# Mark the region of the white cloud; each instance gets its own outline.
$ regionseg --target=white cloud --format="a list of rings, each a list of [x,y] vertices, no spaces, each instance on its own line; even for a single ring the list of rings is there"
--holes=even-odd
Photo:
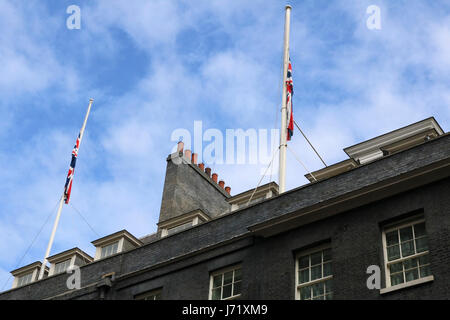
[[[1,104],[0,138],[15,139],[0,154],[0,178],[4,182],[0,189],[0,205],[5,213],[0,224],[0,234],[7,239],[8,247],[0,246],[2,268],[11,269],[57,201],[62,189],[75,136],[72,122],[55,128],[54,122],[63,123],[51,110],[73,107],[74,96],[93,94],[95,101],[77,165],[71,202],[83,215],[100,236],[126,228],[138,237],[155,231],[159,212],[167,156],[174,145],[169,139],[172,130],[181,127],[192,130],[193,120],[203,120],[203,130],[217,126],[224,134],[226,128],[269,128],[280,125],[274,118],[281,100],[280,75],[283,23],[283,6],[276,2],[208,1],[161,1],[100,1],[82,6],[82,31],[71,39],[80,59],[67,61],[57,47],[61,17],[51,13],[37,2],[27,7],[22,2],[2,1],[0,8],[0,64],[5,67],[0,75]],[[294,66],[294,116],[329,165],[346,157],[341,148],[432,115],[439,115],[437,119],[445,129],[450,120],[448,81],[450,62],[448,16],[433,17],[434,11],[423,5],[412,4],[399,11],[382,1],[382,30],[376,34],[365,27],[365,2],[331,2],[327,8],[316,8],[313,0],[294,8],[291,53]],[[112,64],[127,50],[143,52],[149,64],[141,66],[142,75],[126,93],[107,96],[104,87],[89,88],[91,77],[96,77],[96,64]],[[65,206],[52,253],[78,246],[92,254],[91,241],[98,237],[70,206]],[[235,194],[254,187],[259,180],[262,166],[216,165],[214,169]],[[290,145],[310,170],[320,169],[322,165],[297,130]],[[11,98],[27,96],[40,101],[44,95],[59,103],[38,105],[49,112],[32,119],[23,118],[25,106]],[[288,190],[306,182],[304,170],[288,151]],[[52,220],[43,231],[24,263],[41,259],[51,228]],[[11,130],[27,124],[25,120],[36,122],[23,137]],[[90,73],[80,73],[77,62],[94,66]],[[410,24],[417,12],[421,12],[418,23]],[[72,110],[81,119],[84,108]],[[194,35],[192,44],[182,37]],[[0,270],[0,281],[8,274]],[[273,172],[272,180],[276,180],[278,172]]]

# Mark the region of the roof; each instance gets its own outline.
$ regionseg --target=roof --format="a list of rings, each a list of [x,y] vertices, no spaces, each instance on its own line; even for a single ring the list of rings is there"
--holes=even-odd
[[[138,246],[143,245],[142,241],[137,238],[127,231],[127,230],[124,229],[119,231],[101,238],[93,241],[91,243],[95,246],[97,247],[112,241],[117,240],[123,237],[130,241]]]
[[[233,196],[227,199],[227,202],[231,204],[238,203],[246,203],[250,198],[253,194],[253,199],[255,199],[259,198],[267,193],[267,192],[272,191],[273,195],[278,195],[279,185],[275,182],[270,182],[268,183],[260,186],[256,188],[256,192],[254,188],[246,191]],[[255,192],[254,194],[252,193]]]
[[[444,132],[433,116],[420,121],[373,138],[343,149],[350,158],[345,160],[305,175],[305,176],[311,183],[337,175],[353,169],[359,166],[364,165],[381,158],[398,152],[403,151],[438,137],[444,134]]]
[[[74,256],[72,255],[77,255],[83,259],[88,261],[89,262],[93,261],[93,257],[92,257],[77,247],[70,249],[60,253],[58,253],[54,255],[47,258],[47,260],[51,263],[55,263],[66,259],[67,258]]]
[[[351,146],[344,149],[344,152],[351,158],[362,163],[372,160],[371,155],[375,152],[382,152],[382,148],[386,146],[411,137],[424,132],[435,132],[437,136],[443,135],[444,132],[433,116],[431,117],[417,122],[395,130]]]
[[[229,246],[231,251],[251,244],[253,235],[265,236],[278,233],[293,228],[335,215],[360,205],[365,201],[375,201],[381,197],[388,197],[450,177],[450,135],[446,134],[428,142],[398,153],[384,157],[368,164],[318,182],[300,187],[263,201],[217,218],[181,232],[152,242],[120,254],[82,266],[83,280],[85,284],[94,283],[106,272],[116,271],[116,279],[124,279],[197,255],[203,254],[220,246]],[[48,278],[41,282],[34,283],[36,290],[27,292],[31,298],[47,298],[62,294],[70,294],[74,291],[65,292],[65,286],[60,286],[57,278]],[[48,282],[44,288],[53,288],[50,292],[46,291],[43,297],[43,282]],[[12,289],[0,295],[3,299],[10,292],[18,289]]]
[[[43,262],[37,261],[30,264],[14,270],[10,272],[13,276],[18,276],[22,274],[26,273],[33,270],[37,268],[41,268]],[[48,267],[46,267],[46,270],[48,270]]]

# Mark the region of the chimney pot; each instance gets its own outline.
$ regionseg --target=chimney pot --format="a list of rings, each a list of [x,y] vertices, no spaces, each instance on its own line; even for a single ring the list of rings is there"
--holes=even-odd
[[[177,148],[177,152],[179,153],[183,153],[184,146],[184,142],[180,141],[181,142],[178,142]]]
[[[187,149],[186,151],[185,149],[185,156],[186,160],[190,161],[191,159],[191,150]]]
[[[208,177],[211,177],[211,168],[207,167],[205,170],[205,174],[206,173]]]
[[[222,180],[219,181],[219,186],[223,189],[225,184],[226,183]]]
[[[226,188],[225,186],[225,191],[229,194],[231,195],[230,191],[231,193],[231,189],[228,185]]]
[[[200,163],[198,166],[199,166],[200,170],[204,171],[204,163]]]
[[[218,179],[218,174],[217,173],[213,173],[212,176],[212,180],[217,183]]]
[[[197,153],[192,153],[192,157],[191,162],[195,165],[197,165],[197,157],[198,157]]]

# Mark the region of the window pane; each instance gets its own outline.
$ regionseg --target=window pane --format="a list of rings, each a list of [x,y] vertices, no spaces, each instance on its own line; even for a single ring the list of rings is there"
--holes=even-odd
[[[321,265],[317,265],[317,266],[311,268],[311,281],[318,279],[322,277],[322,270]]]
[[[213,277],[213,288],[216,288],[222,286],[222,275],[218,275]]]
[[[323,266],[323,277],[326,277],[332,274],[331,266],[331,262],[327,263],[326,262]]]
[[[30,273],[28,274],[23,276],[19,278],[18,282],[18,286],[22,286],[27,284],[31,282],[32,278],[32,273]]]
[[[402,262],[398,262],[400,263],[397,263],[390,265],[390,272],[393,273],[402,272],[403,270],[403,266]]]
[[[224,285],[229,284],[232,282],[233,272],[234,271],[231,271],[224,274]]]
[[[412,227],[410,226],[405,228],[400,229],[400,236],[401,242],[407,241],[413,239]]]
[[[221,288],[219,287],[220,288],[213,289],[212,292],[212,300],[220,300],[221,298]]]
[[[55,267],[55,274],[57,274],[65,272],[69,266],[70,262],[70,260],[67,260],[56,264]]]
[[[118,249],[118,242],[114,243],[112,246],[112,250],[111,254],[113,254],[117,253]]]
[[[327,293],[331,293],[333,291],[332,286],[332,280],[330,279],[331,280],[327,280],[325,283],[325,292]]]
[[[306,257],[301,257],[299,260],[299,269],[301,269],[309,267],[309,256],[304,256]]]
[[[431,275],[430,266],[428,265],[429,266],[421,267],[420,270],[420,277],[426,277],[430,275]]]
[[[324,262],[329,261],[332,259],[331,256],[331,249],[327,249],[323,251],[323,260]]]
[[[420,257],[419,260],[419,265],[422,265],[420,266],[424,265],[429,264],[429,255],[427,254],[425,255]]]
[[[400,253],[399,246],[397,245],[393,245],[395,246],[389,247],[387,248],[388,260],[391,261],[400,258]]]
[[[391,275],[391,285],[394,286],[398,284],[400,284],[404,282],[403,275],[403,273],[397,273],[399,274]]]
[[[235,282],[233,286],[233,296],[236,295],[241,294],[241,281],[237,281],[239,282]]]
[[[419,239],[414,240],[416,241],[416,247],[417,253],[423,252],[428,250],[428,244],[427,237],[423,237]]]
[[[241,274],[241,269],[236,269],[234,272],[234,279],[235,283],[236,281],[240,281],[242,279]]]
[[[331,293],[329,293],[325,295],[325,300],[332,300],[333,298],[333,294]]]
[[[315,284],[312,286],[313,292],[313,297],[316,297],[324,294],[324,283],[322,282]]]
[[[322,261],[322,252],[317,252],[319,253],[312,254],[311,257],[311,265],[313,265],[320,264]]]
[[[227,285],[223,287],[223,291],[222,298],[227,298],[232,296],[232,285],[230,284],[231,285]]]
[[[396,230],[391,232],[390,232],[386,234],[386,240],[387,246],[392,246],[390,245],[398,244],[398,231]]]
[[[300,299],[305,300],[310,299],[311,297],[311,287],[309,286],[305,287],[300,288]]]
[[[414,226],[415,237],[417,238],[423,236],[425,236],[425,223],[421,223]]]
[[[405,277],[407,282],[410,281],[414,280],[419,278],[418,273],[418,269],[413,269],[409,271],[406,271],[405,273]]]
[[[299,272],[299,281],[300,285],[302,283],[309,282],[309,269],[306,269]]]
[[[414,246],[413,241],[409,241],[401,244],[402,254],[403,257],[406,257],[411,255],[415,253],[414,250]]]
[[[416,258],[412,259],[411,259],[404,261],[404,265],[405,269],[406,270],[414,268],[417,268],[418,266],[418,259]]]

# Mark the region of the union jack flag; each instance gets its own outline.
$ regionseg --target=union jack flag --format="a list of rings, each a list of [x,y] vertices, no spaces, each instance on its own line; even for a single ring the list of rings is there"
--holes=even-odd
[[[76,143],[72,152],[72,157],[65,185],[64,192],[64,200],[67,205],[69,202],[71,192],[72,184],[76,162],[78,154],[79,147],[80,141],[80,133],[77,138]]]
[[[292,105],[293,87],[292,68],[290,58],[287,72],[286,87],[286,92],[287,98],[286,96],[287,118],[287,141],[290,141],[294,131],[293,107]]]

